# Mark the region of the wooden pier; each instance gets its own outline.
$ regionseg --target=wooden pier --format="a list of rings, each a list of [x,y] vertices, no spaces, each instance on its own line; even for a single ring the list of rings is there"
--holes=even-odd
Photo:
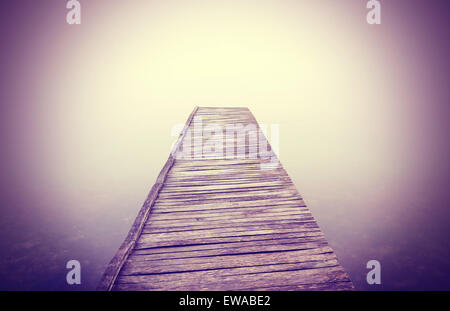
[[[267,142],[251,112],[246,108],[223,108],[201,107],[194,109],[169,158],[158,177],[123,244],[109,264],[99,285],[98,290],[348,290],[355,289],[347,274],[339,264],[335,255],[291,180]],[[227,135],[219,129],[228,125],[238,125],[248,128],[248,136],[245,140],[239,139],[238,135]],[[223,139],[223,149],[209,147],[220,145]],[[235,150],[236,156],[230,155],[229,150]],[[198,148],[195,142],[208,147]],[[259,136],[258,141],[252,138],[255,133]],[[194,141],[194,148],[187,143]]]

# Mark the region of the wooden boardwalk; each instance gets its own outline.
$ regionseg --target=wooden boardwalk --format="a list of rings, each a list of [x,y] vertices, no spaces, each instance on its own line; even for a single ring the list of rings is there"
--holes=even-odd
[[[163,168],[126,239],[106,269],[98,289],[103,290],[352,290],[354,285],[338,262],[335,255],[291,180],[272,151],[251,112],[246,108],[220,108],[200,107],[193,111],[166,164]],[[248,138],[243,140],[237,135],[225,135],[221,128],[225,129],[227,125],[245,126],[248,130]],[[259,135],[259,140],[253,139],[255,134]],[[234,151],[236,155],[230,155],[230,150]]]

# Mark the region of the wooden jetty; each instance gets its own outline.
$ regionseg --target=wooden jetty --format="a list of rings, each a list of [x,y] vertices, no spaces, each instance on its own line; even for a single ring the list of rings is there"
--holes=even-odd
[[[246,108],[197,107],[191,114],[169,158],[159,175],[124,242],[107,267],[99,286],[99,290],[339,290],[354,290],[352,282],[344,271],[290,178],[279,162],[250,111]],[[221,129],[231,124],[243,126],[248,129],[246,140],[239,139],[238,135],[224,135]],[[235,151],[242,151],[234,156],[220,149],[221,142]],[[214,145],[218,148],[199,148],[193,141],[208,146]],[[252,138],[255,133],[260,137],[257,141]]]

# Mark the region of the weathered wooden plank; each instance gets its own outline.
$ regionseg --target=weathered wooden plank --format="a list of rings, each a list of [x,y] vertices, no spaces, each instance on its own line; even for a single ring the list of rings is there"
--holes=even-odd
[[[224,211],[222,210],[217,212],[211,211],[206,211],[190,212],[182,213],[184,212],[172,213],[156,213],[152,214],[152,221],[169,220],[185,220],[187,221],[195,219],[211,220],[224,219],[230,219],[243,218],[251,216],[260,217],[279,216],[286,215],[305,216],[310,217],[310,211],[294,208],[280,209],[273,209],[267,208],[265,209],[244,209],[228,211]]]
[[[178,232],[196,230],[201,230],[223,228],[243,228],[247,227],[250,229],[256,227],[274,224],[273,218],[262,220],[258,220],[242,222],[229,222],[225,224],[221,221],[212,223],[204,222],[205,223],[186,224],[182,222],[173,222],[168,229],[166,223],[154,223],[150,225],[150,223],[146,224],[147,228],[151,228],[152,232]],[[277,224],[281,226],[293,224],[301,224],[307,222],[314,221],[313,217],[310,217],[299,220],[300,219],[278,219]]]
[[[168,247],[153,247],[138,249],[133,249],[133,254],[164,254],[169,253],[192,252],[203,250],[208,250],[232,248],[242,248],[259,247],[263,248],[267,246],[276,245],[282,246],[295,244],[300,246],[309,243],[323,243],[327,244],[326,240],[323,235],[318,236],[308,237],[286,238],[280,237],[276,239],[262,239],[249,241],[227,242],[222,242],[205,244],[183,245],[178,245],[175,247],[170,246]]]
[[[209,204],[213,205],[215,204],[228,205],[239,204],[244,206],[248,204],[252,204],[252,202],[256,202],[265,201],[269,202],[272,200],[278,200],[281,202],[289,201],[296,202],[303,199],[301,197],[289,195],[255,195],[255,196],[235,198],[230,198],[227,200],[219,199],[204,201],[206,200],[190,200],[188,205],[195,206]],[[182,204],[178,201],[164,200],[158,200],[154,203],[160,206],[168,206],[177,207],[184,206],[187,204]]]
[[[209,198],[205,198],[206,196],[194,198],[187,199],[183,201],[182,199],[165,199],[164,204],[175,206],[178,206],[188,204],[198,204],[203,202],[208,203],[218,203],[218,204],[231,202],[248,201],[260,200],[269,199],[294,199],[292,200],[302,199],[301,197],[291,194],[293,193],[283,193],[273,194],[267,193],[261,194],[257,194],[251,195],[253,194],[246,195],[226,197],[226,196],[221,197]],[[161,204],[161,201],[157,202]]]
[[[237,207],[230,205],[190,205],[182,207],[178,207],[158,206],[155,205],[152,214],[161,214],[180,213],[184,213],[184,215],[195,212],[217,212],[238,211],[244,209],[250,211],[255,211],[271,209],[274,211],[282,211],[290,210],[294,209],[302,211],[309,211],[304,204],[299,203],[295,204],[289,202],[285,204],[270,205]]]
[[[301,243],[292,238],[290,243],[286,242],[280,243],[268,243],[274,241],[255,241],[258,242],[266,242],[265,244],[257,245],[253,245],[252,241],[247,241],[247,246],[243,247],[241,242],[194,245],[183,246],[168,248],[159,248],[138,250],[134,251],[129,257],[129,261],[138,262],[152,261],[156,257],[166,258],[152,264],[155,266],[166,265],[169,263],[173,265],[179,264],[180,265],[207,262],[213,264],[231,264],[233,261],[237,263],[242,263],[249,259],[253,260],[259,258],[259,264],[266,260],[274,260],[274,264],[283,262],[281,260],[286,260],[291,259],[295,262],[310,255],[331,254],[335,256],[325,239],[319,237],[317,240],[311,239],[309,241]],[[188,260],[176,259],[179,257],[188,258],[193,260]],[[160,251],[165,249],[165,253]]]
[[[159,260],[181,258],[204,257],[209,257],[223,255],[227,255],[247,253],[268,252],[272,252],[290,250],[296,250],[316,248],[327,246],[327,242],[323,239],[318,241],[301,243],[268,244],[258,245],[242,246],[243,243],[239,243],[234,247],[225,247],[232,243],[224,244],[219,244],[215,246],[217,248],[199,249],[195,247],[190,247],[190,250],[177,251],[161,253],[152,253],[152,251],[157,251],[160,249],[140,250],[133,251],[133,256],[129,257],[129,261],[140,261]],[[175,248],[176,251],[179,248]]]
[[[256,286],[264,287],[273,286],[283,286],[287,284],[298,284],[302,285],[307,284],[328,283],[331,291],[337,282],[349,282],[349,278],[340,266],[307,269],[279,271],[275,271],[263,273],[247,273],[248,268],[241,268],[221,270],[200,271],[187,273],[178,273],[135,276],[120,276],[117,283],[115,290],[140,290],[144,289],[157,290],[242,290],[253,288]]]
[[[249,182],[238,184],[207,185],[183,186],[176,185],[176,186],[167,184],[160,192],[160,195],[167,194],[180,194],[185,195],[187,194],[194,195],[206,193],[207,194],[217,193],[221,193],[225,192],[230,193],[242,191],[265,190],[273,190],[282,188],[287,187],[291,187],[290,183],[281,181],[268,181],[255,183]]]
[[[206,226],[212,226],[216,227],[224,224],[224,219],[218,218],[214,219],[200,218],[189,220],[184,220],[181,222],[178,220],[154,220],[150,219],[149,222],[153,227],[158,228],[170,226],[199,226],[197,225]],[[240,226],[250,224],[256,222],[273,222],[274,217],[270,216],[266,217],[254,217],[248,218],[244,218],[228,219],[225,221],[229,224],[239,225]],[[307,219],[310,220],[310,216],[305,215],[304,217],[295,216],[291,215],[280,215],[275,218],[279,221],[302,221]]]
[[[252,291],[345,291],[354,290],[354,286],[350,280],[344,281],[324,283],[304,284],[288,284],[281,286],[275,286],[261,287],[249,288],[245,290]]]
[[[262,234],[246,235],[245,234],[233,236],[214,238],[183,239],[182,234],[178,240],[156,241],[146,235],[141,235],[139,241],[133,246],[137,249],[142,248],[168,246],[190,245],[199,244],[222,243],[230,242],[234,242],[251,241],[265,239],[290,238],[311,237],[318,236],[322,236],[321,230],[314,229],[310,229],[312,230],[307,230],[289,233]]]
[[[193,204],[185,205],[176,204],[172,203],[168,203],[165,201],[157,200],[154,205],[155,209],[178,210],[186,210],[190,208],[201,209],[208,209],[237,208],[267,207],[273,206],[274,207],[279,206],[290,205],[294,205],[300,208],[306,207],[305,203],[301,198],[285,197],[277,198],[258,198],[251,200],[233,200],[227,201],[220,203],[213,203],[202,201]]]
[[[187,194],[161,194],[157,197],[162,200],[166,200],[177,201],[181,200],[185,202],[191,201],[206,200],[217,200],[233,198],[243,198],[248,197],[253,198],[254,196],[269,195],[290,195],[295,196],[296,194],[294,189],[290,189],[286,187],[275,187],[271,189],[254,189],[250,191],[240,190],[224,192],[223,191],[211,192],[206,192]]]
[[[299,227],[304,226],[308,227],[313,226],[317,227],[317,224],[312,218],[307,220],[301,221],[294,221],[286,223],[278,223],[268,222],[259,224],[249,223],[245,225],[225,225],[216,227],[208,226],[204,228],[196,228],[194,231],[192,227],[176,227],[177,229],[168,230],[164,226],[164,230],[156,229],[148,223],[143,229],[142,234],[148,234],[163,233],[167,234],[173,232],[179,235],[182,231],[190,231],[182,233],[183,235],[188,234],[194,235],[201,232],[218,233],[231,232],[250,231],[255,229],[260,230],[294,229]]]
[[[199,257],[161,260],[153,261],[128,261],[121,272],[121,276],[132,276],[158,274],[191,272],[209,270],[219,270],[237,268],[247,268],[247,273],[258,273],[289,269],[311,269],[321,267],[328,267],[338,265],[336,258],[332,253],[318,254],[314,254],[297,258],[287,256],[281,251],[276,253],[257,254],[247,255],[235,254],[231,255],[211,257]],[[182,262],[178,264],[174,262]],[[271,268],[267,269],[268,265]]]
[[[180,235],[184,241],[192,239],[221,238],[240,236],[252,236],[272,234],[292,233],[303,232],[309,232],[314,229],[318,229],[316,222],[311,222],[289,228],[277,228],[273,229],[253,228],[247,228],[243,230],[220,230],[216,229],[206,230],[196,230],[189,232],[184,232],[180,234],[180,232],[160,233],[142,232],[143,241],[150,242],[154,242],[171,241],[181,239]]]

